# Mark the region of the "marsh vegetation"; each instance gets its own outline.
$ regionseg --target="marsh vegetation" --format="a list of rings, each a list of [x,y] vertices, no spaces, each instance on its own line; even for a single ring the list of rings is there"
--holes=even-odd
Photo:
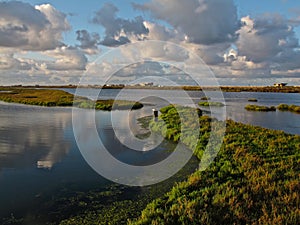
[[[288,111],[296,113],[300,113],[300,106],[295,105],[281,104],[276,107],[274,106],[267,107],[269,106],[253,105],[246,105],[245,108],[246,110],[251,111],[266,111],[264,112],[271,111],[276,111],[276,109],[280,110],[281,111]]]
[[[137,102],[122,100],[101,100],[93,101],[87,98],[83,97],[74,96],[73,94],[60,90],[50,89],[40,89],[18,88],[2,88],[0,94],[0,101],[32,105],[45,106],[49,107],[62,106],[73,106],[81,108],[89,109],[104,110],[109,111],[115,109],[121,110],[126,109],[138,109],[143,107],[143,104]]]
[[[280,131],[269,130],[264,128],[238,123],[228,120],[223,144],[217,157],[207,170],[194,172],[185,182],[179,183],[168,193],[149,204],[138,219],[132,220],[130,224],[228,224],[297,224],[300,218],[299,205],[300,139],[298,135],[290,135]],[[152,122],[151,127],[154,131],[165,134],[164,129],[174,134],[165,135],[165,137],[175,141],[179,138],[191,148],[196,145],[195,154],[200,160],[210,135],[211,122],[219,123],[206,116],[199,117],[200,129],[200,137],[190,137],[181,135],[177,124],[170,121],[178,120],[178,114],[174,113],[172,107],[162,109],[162,115],[157,123]]]
[[[300,113],[300,106],[295,105],[281,104],[277,106],[277,109],[281,111],[288,111],[298,113]]]
[[[202,101],[197,104],[200,106],[208,107],[211,106],[218,107],[222,107],[225,105],[221,102],[214,102],[206,101]]]
[[[137,199],[123,202],[116,203],[111,207],[102,208],[100,197],[95,190],[92,202],[88,203],[85,194],[75,199],[81,198],[86,199],[80,204],[84,213],[65,219],[61,224],[165,224],[251,224],[255,223],[264,224],[297,224],[300,218],[298,193],[299,187],[300,137],[296,135],[290,135],[280,131],[271,130],[255,126],[247,125],[228,120],[223,144],[214,162],[204,171],[197,171],[189,176],[186,181],[179,182],[163,195],[154,200],[148,199],[150,203],[145,206],[146,200],[137,194]],[[181,141],[191,149],[195,149],[194,153],[200,160],[206,148],[211,132],[212,123],[217,126],[220,122],[207,116],[202,116],[198,112],[200,129],[199,136],[195,136],[193,131],[195,127],[193,113],[190,108],[170,105],[161,109],[161,114],[157,122],[152,121],[151,117],[145,118],[143,123],[147,124],[150,120],[150,130],[161,133],[166,138],[176,142]],[[180,120],[180,115],[184,115],[184,121]],[[110,192],[112,196],[121,192]]]
[[[266,112],[271,111],[276,111],[276,107],[274,106],[269,106],[271,107],[266,106],[254,105],[246,105],[245,108],[246,110],[251,111],[262,111]]]

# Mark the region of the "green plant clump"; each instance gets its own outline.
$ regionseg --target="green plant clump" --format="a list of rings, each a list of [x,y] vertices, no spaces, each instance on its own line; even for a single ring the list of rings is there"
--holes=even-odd
[[[207,107],[212,106],[218,107],[222,107],[225,105],[221,102],[215,102],[203,101],[205,102],[201,102],[197,103],[200,105],[198,106],[203,106]]]
[[[277,106],[277,109],[281,111],[288,111],[298,113],[300,113],[300,106],[295,105],[281,104]]]
[[[272,111],[276,111],[276,107],[274,106],[269,107],[265,106],[253,105],[246,105],[245,108],[246,110],[251,111],[265,111],[263,112]]]
[[[206,101],[210,100],[210,97],[204,96],[206,97],[202,97],[200,100]]]
[[[249,98],[248,101],[251,102],[256,102],[259,101],[255,98]]]

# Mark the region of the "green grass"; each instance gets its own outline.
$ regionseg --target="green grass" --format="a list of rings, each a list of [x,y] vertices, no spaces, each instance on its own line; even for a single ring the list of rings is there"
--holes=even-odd
[[[263,112],[272,111],[276,111],[276,107],[274,106],[269,107],[265,106],[255,105],[246,105],[245,108],[246,110],[251,111],[265,111]]]
[[[120,110],[135,109],[143,108],[143,104],[137,102],[121,100],[97,100],[96,102],[84,97],[76,97],[74,101],[74,95],[67,92],[61,90],[49,89],[40,89],[18,88],[2,88],[0,91],[0,101],[32,105],[45,106],[51,107],[56,106],[75,106],[81,108],[91,109],[95,108],[97,110],[104,110],[108,111],[116,109]]]
[[[0,92],[0,99],[1,101],[25,104],[44,106],[72,106],[73,104],[73,100],[74,96],[72,94],[59,90],[37,89],[31,89],[11,88],[13,89],[9,89],[5,90],[8,92]]]
[[[146,207],[139,218],[130,222],[131,225],[162,224],[267,224],[297,224],[300,219],[299,200],[300,144],[300,136],[286,134],[282,132],[234,122],[229,119],[223,144],[215,161],[203,172],[198,171],[191,175],[187,181],[178,183],[173,189],[162,197],[155,200]],[[210,131],[211,118],[205,116],[199,118],[200,128],[200,138],[181,135],[181,141],[186,142],[188,146],[192,147],[195,142],[197,147],[195,154],[201,159],[203,148],[207,143]],[[161,110],[162,114],[156,123],[152,122],[151,126],[154,131],[166,134],[165,130],[170,130],[174,134],[180,133],[178,126],[172,122],[178,120],[178,116],[171,107]],[[164,136],[176,142],[176,135]],[[192,122],[195,118],[189,118]]]
[[[203,102],[199,102],[198,105],[201,106],[210,107],[208,106],[223,107],[224,105],[224,104],[220,102],[213,102],[205,101]]]

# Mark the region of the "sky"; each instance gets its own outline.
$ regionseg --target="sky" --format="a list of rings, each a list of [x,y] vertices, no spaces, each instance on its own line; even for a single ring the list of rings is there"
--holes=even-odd
[[[59,84],[78,84],[84,75],[92,74],[103,78],[94,80],[95,85],[105,81],[107,72],[117,64],[119,79],[114,80],[125,82],[124,73],[131,74],[154,75],[167,78],[181,75],[173,65],[193,63],[194,68],[199,67],[198,61],[193,59],[194,53],[201,58],[203,65],[208,66],[220,85],[271,85],[278,82],[284,82],[290,85],[300,85],[300,0],[254,0],[250,1],[240,0],[158,0],[127,1],[123,0],[110,1],[96,0],[80,1],[82,0],[66,1],[57,0],[49,1],[42,0],[8,1],[0,0],[0,85]],[[133,65],[121,67],[124,57]],[[173,66],[161,65],[161,61],[171,62]],[[162,41],[158,46],[150,41]],[[175,48],[172,44],[179,46],[183,49]],[[146,65],[146,61],[152,61],[152,63]],[[106,55],[109,51],[114,53]]]

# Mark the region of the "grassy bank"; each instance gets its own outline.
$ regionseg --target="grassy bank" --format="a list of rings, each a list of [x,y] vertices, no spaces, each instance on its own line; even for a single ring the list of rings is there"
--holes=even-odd
[[[149,204],[138,219],[130,222],[130,224],[212,224],[297,224],[300,219],[299,195],[300,185],[299,181],[300,163],[300,136],[290,135],[280,131],[275,131],[254,126],[238,123],[231,121],[227,121],[227,126],[223,144],[217,157],[207,170],[202,172],[198,171],[190,176],[187,181],[179,183],[168,193]],[[200,126],[200,138],[181,135],[178,124],[171,122],[178,120],[178,116],[171,107],[162,110],[162,114],[157,122],[151,124],[152,129],[165,135],[165,137],[175,141],[179,138],[191,147],[196,143],[196,149],[195,153],[200,159],[209,136],[211,119],[204,116],[199,118]],[[166,135],[166,130],[171,133],[175,135]]]
[[[74,106],[82,108],[90,109],[105,110],[109,111],[115,109],[120,109],[118,110],[127,109],[138,109],[143,107],[142,103],[137,102],[118,100],[101,100],[93,101],[87,98],[81,97],[76,97],[74,100],[74,95],[67,92],[61,90],[49,89],[40,89],[18,88],[2,88],[0,91],[0,101],[32,105],[45,106],[51,107],[56,106]]]

